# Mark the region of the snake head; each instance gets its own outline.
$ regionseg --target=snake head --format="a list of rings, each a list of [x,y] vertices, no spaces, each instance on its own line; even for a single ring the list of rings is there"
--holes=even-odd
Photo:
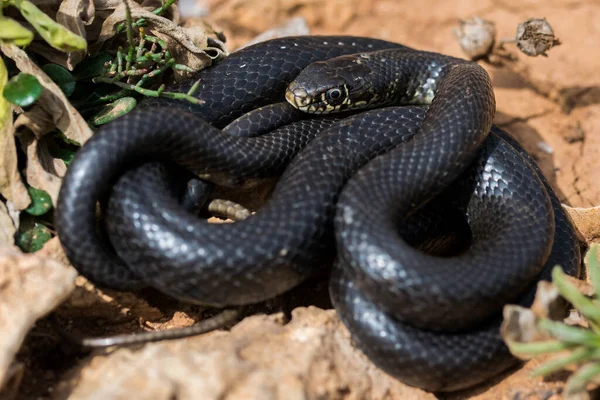
[[[367,108],[372,101],[374,94],[372,87],[372,69],[367,65],[361,62],[361,55],[337,57],[326,61],[312,63],[308,66],[288,85],[285,96],[290,104],[301,111],[314,114],[332,113],[361,108]]]

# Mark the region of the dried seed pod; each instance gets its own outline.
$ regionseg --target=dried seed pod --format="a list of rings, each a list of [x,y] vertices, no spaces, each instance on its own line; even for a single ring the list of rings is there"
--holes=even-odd
[[[536,56],[540,55],[547,56],[546,51],[555,46],[561,44],[559,39],[556,38],[552,28],[545,18],[533,18],[535,19],[530,19],[518,25],[516,34],[517,46],[522,52],[529,56]]]
[[[496,31],[494,23],[475,16],[473,19],[465,20],[459,20],[459,27],[454,29],[453,32],[459,42],[462,49],[469,58],[476,60],[487,56],[490,54],[495,42]]]

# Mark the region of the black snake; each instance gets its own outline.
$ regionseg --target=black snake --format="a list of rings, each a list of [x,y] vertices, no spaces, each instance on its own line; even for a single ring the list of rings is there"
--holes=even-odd
[[[98,284],[124,290],[152,286],[181,300],[218,306],[249,304],[272,298],[335,263],[330,288],[333,301],[359,347],[379,367],[407,383],[434,391],[457,390],[480,382],[516,363],[499,337],[500,309],[508,302],[529,303],[537,279],[549,277],[549,268],[559,263],[569,274],[577,275],[580,259],[574,232],[557,199],[530,157],[504,132],[491,126],[496,106],[488,74],[477,64],[380,40],[352,37],[293,37],[269,41],[246,48],[201,73],[198,96],[207,102],[201,106],[161,99],[146,101],[143,107],[105,126],[79,150],[65,177],[57,209],[57,230],[69,258],[78,271]],[[258,213],[235,224],[209,225],[179,206],[181,172],[172,163],[218,184],[236,185],[282,175],[270,199]],[[461,225],[457,214],[467,215],[470,241],[448,255],[439,249]],[[284,100],[287,86],[287,99],[297,107],[312,113],[334,112],[374,106],[384,107],[358,114],[307,118],[289,107],[270,105]],[[96,232],[96,203],[101,200],[110,246]],[[255,137],[239,137],[254,123],[277,129]],[[187,91],[192,82],[185,81],[171,90]],[[228,127],[228,134],[219,131],[237,118],[262,106]]]

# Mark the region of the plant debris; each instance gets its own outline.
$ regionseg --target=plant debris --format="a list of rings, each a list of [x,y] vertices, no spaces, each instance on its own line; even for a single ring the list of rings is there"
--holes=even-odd
[[[553,47],[561,44],[560,40],[555,36],[552,28],[545,18],[533,18],[535,19],[530,19],[518,25],[516,35],[517,47],[526,55],[534,57],[541,55],[547,57],[547,51]]]

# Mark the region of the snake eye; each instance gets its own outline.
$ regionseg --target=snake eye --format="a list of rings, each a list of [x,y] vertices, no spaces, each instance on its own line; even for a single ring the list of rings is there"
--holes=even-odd
[[[328,90],[325,95],[325,99],[329,104],[334,105],[338,104],[342,102],[342,91],[338,88],[335,88]]]

